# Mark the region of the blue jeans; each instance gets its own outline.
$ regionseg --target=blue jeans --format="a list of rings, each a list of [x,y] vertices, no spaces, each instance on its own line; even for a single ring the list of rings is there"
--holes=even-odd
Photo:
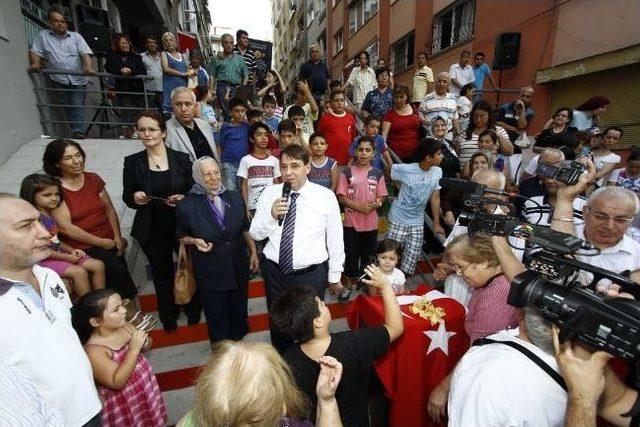
[[[65,105],[65,111],[68,121],[71,121],[70,127],[72,132],[80,132],[85,133],[86,125],[84,122],[84,109],[81,107],[85,105],[86,93],[86,85],[68,85],[59,83],[54,81],[50,81],[50,87],[57,89],[76,89],[72,91],[59,91],[51,92],[56,94],[59,103]],[[76,91],[77,89],[81,89],[81,91]]]
[[[218,81],[216,88],[216,97],[218,101],[222,111],[223,117],[225,122],[229,122],[231,118],[230,112],[228,106],[228,102],[225,102],[225,96],[228,87],[230,90],[229,99],[235,98],[237,94],[238,86],[235,86],[223,81]]]
[[[239,163],[234,163],[222,162],[223,176],[223,182],[226,188],[226,189],[235,191],[239,189],[237,173],[239,167]]]

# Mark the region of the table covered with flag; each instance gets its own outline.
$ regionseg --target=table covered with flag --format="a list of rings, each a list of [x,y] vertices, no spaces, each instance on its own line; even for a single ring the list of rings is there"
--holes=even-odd
[[[405,333],[392,344],[387,354],[377,359],[375,367],[390,403],[389,426],[436,426],[427,414],[427,401],[432,391],[453,369],[468,347],[468,338],[464,330],[465,308],[455,300],[425,285],[420,285],[414,295],[425,295],[436,308],[440,308],[445,312],[440,321],[434,323],[411,312],[411,304],[401,305]],[[382,324],[384,319],[382,297],[369,297],[361,294],[351,305],[347,313],[348,324],[353,330],[365,325],[370,327]],[[400,297],[399,302],[411,302],[415,297]]]

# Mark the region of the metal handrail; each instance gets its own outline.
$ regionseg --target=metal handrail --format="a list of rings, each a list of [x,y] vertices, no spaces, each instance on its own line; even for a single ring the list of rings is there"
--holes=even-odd
[[[93,125],[117,127],[118,126],[131,126],[132,122],[116,120],[120,115],[112,110],[125,111],[144,111],[149,109],[148,92],[145,84],[142,85],[144,91],[119,91],[104,87],[103,79],[114,79],[139,80],[143,82],[154,79],[154,77],[146,74],[140,75],[125,76],[103,72],[97,72],[90,74],[72,70],[44,68],[40,70],[29,70],[34,82],[34,90],[37,100],[36,105],[40,112],[40,122],[48,134],[52,134],[51,125],[79,123],[88,125],[87,134]],[[42,85],[33,77],[36,73],[43,76],[62,75],[93,77],[100,79],[100,90],[88,90],[84,89],[48,87],[46,81],[42,81]],[[54,103],[48,101],[46,94],[56,92],[82,92],[88,94],[100,94],[101,100],[100,105],[77,105]],[[76,108],[86,110],[96,110],[92,120],[73,121],[67,120],[51,120],[51,112],[53,108],[59,109],[64,108]],[[118,106],[111,103],[108,95],[131,95],[144,98],[144,106]],[[101,113],[105,114],[106,120],[97,120]],[[111,111],[112,116],[108,116]]]

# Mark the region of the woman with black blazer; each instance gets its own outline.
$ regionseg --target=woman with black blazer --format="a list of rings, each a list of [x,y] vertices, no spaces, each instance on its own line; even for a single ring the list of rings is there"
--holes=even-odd
[[[194,186],[184,200],[177,206],[177,234],[181,241],[190,247],[198,292],[208,326],[211,343],[225,339],[240,340],[248,331],[247,314],[249,270],[257,271],[258,259],[255,245],[248,232],[249,226],[243,198],[237,191],[226,190],[222,183],[222,175],[218,164],[212,157],[202,157],[193,163]]]
[[[115,50],[111,51],[107,54],[105,65],[105,70],[109,73],[126,77],[146,74],[146,69],[140,55],[134,52],[130,38],[123,34],[118,34],[115,39]],[[123,78],[115,78],[115,88],[117,92],[139,92],[143,92],[143,80],[139,79]],[[116,96],[116,102],[119,107],[139,107],[144,105],[143,95],[124,94],[118,93]],[[132,123],[136,112],[136,110],[121,109],[121,122]],[[123,136],[127,138],[131,138],[132,132],[129,126],[125,125],[123,128]]]
[[[130,235],[138,241],[149,262],[157,297],[159,317],[166,332],[174,332],[177,328],[177,320],[180,310],[174,301],[173,292],[174,270],[173,253],[178,251],[178,242],[176,236],[176,204],[183,199],[193,184],[191,173],[191,162],[188,155],[165,147],[166,123],[162,115],[154,111],[140,113],[136,121],[137,131],[146,149],[126,157],[124,161],[123,182],[123,200],[127,206],[136,211]],[[184,307],[190,326],[199,323],[201,309],[195,297],[192,302]]]

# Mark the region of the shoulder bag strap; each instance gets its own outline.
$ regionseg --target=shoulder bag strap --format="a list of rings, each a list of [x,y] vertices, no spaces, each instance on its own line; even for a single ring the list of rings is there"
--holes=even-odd
[[[555,382],[567,392],[567,387],[565,382],[561,375],[540,358],[531,351],[518,343],[511,341],[498,341],[487,338],[482,338],[474,341],[473,346],[480,346],[488,344],[494,344],[494,343],[506,345],[517,350],[528,358],[546,372]]]

